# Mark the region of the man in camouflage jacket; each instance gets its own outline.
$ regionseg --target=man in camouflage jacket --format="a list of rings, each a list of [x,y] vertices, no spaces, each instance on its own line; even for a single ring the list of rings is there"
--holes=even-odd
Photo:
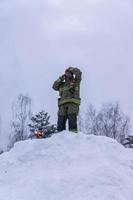
[[[69,131],[73,132],[77,132],[77,117],[79,110],[79,106],[81,101],[80,96],[80,87],[81,77],[82,73],[81,72],[78,68],[70,67],[67,70],[66,68],[65,74],[60,77],[54,82],[53,87],[54,90],[59,91],[60,98],[58,100],[58,105],[59,109],[58,114],[58,120],[57,127],[59,132],[65,130],[66,128],[66,121],[68,120]]]

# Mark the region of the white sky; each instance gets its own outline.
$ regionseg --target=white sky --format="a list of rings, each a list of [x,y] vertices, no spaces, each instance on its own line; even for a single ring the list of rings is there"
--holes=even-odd
[[[2,118],[3,124],[10,119],[10,112],[11,104],[17,97],[20,92],[28,93],[33,99],[34,111],[40,111],[40,109],[44,109],[50,113],[54,122],[56,122],[57,102],[58,94],[52,90],[53,81],[59,76],[64,73],[65,68],[72,65],[80,67],[83,73],[83,77],[81,89],[82,105],[83,110],[90,102],[99,107],[103,102],[120,101],[122,107],[124,111],[132,115],[132,111],[133,93],[132,94],[133,83],[132,72],[133,60],[132,56],[133,52],[133,2],[130,0],[57,0],[1,0],[0,3],[0,88],[0,111]]]

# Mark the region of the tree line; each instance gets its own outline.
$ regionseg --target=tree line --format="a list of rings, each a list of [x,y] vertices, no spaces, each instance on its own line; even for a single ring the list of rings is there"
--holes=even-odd
[[[79,130],[87,134],[92,134],[100,136],[105,136],[110,137],[116,139],[119,143],[124,144],[125,138],[127,138],[130,136],[131,132],[131,123],[130,119],[122,110],[119,103],[117,102],[115,103],[108,103],[104,104],[100,110],[98,111],[95,109],[93,105],[89,105],[85,113],[83,114],[80,113],[78,118]]]
[[[35,131],[39,131],[42,134],[43,138],[49,137],[54,133],[55,133],[57,129],[55,124],[51,124],[50,121],[50,117],[47,112],[46,112],[43,110],[39,111],[37,114],[33,115],[32,110],[32,99],[27,95],[20,94],[18,97],[17,101],[12,105],[12,114],[11,127],[11,131],[9,137],[9,139],[8,150],[12,148],[15,142],[21,141],[24,140],[36,138],[35,135]]]
[[[103,105],[101,109],[97,111],[92,104],[89,105],[84,113],[80,113],[78,117],[78,130],[86,134],[91,134],[99,136],[105,136],[110,137],[116,139],[119,143],[124,144],[125,141],[125,137],[129,141],[130,146],[133,139],[130,135],[131,133],[131,124],[130,119],[127,115],[123,113],[119,103],[117,102],[115,103],[107,103]],[[17,99],[12,105],[12,119],[10,125],[11,129],[8,140],[9,141],[7,149],[9,150],[13,147],[14,143],[19,141],[36,138],[35,137],[35,132],[38,131],[40,132],[38,133],[42,133],[44,138],[49,137],[53,134],[57,132],[57,128],[55,124],[51,124],[50,120],[50,116],[47,111],[42,110],[37,113],[38,114],[33,115],[32,110],[32,100],[28,95],[20,94]],[[128,147],[128,142],[126,144]],[[132,140],[129,140],[131,138]]]

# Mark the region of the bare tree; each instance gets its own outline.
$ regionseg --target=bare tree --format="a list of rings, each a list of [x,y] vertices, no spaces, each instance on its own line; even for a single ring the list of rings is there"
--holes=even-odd
[[[98,128],[97,132],[98,130],[99,135],[103,135],[117,139],[120,143],[123,143],[125,137],[130,131],[130,122],[129,117],[128,117],[121,111],[119,103],[115,103],[113,104],[105,104],[98,115],[97,116]]]
[[[12,105],[12,109],[13,117],[11,124],[11,133],[9,138],[10,142],[9,148],[12,147],[15,142],[27,139],[28,137],[28,128],[27,126],[31,117],[32,113],[31,112],[31,98],[27,95],[20,94],[18,97],[17,102],[16,102]]]
[[[86,134],[96,134],[95,131],[94,126],[95,128],[96,115],[96,111],[93,105],[91,104],[90,104],[87,109],[85,114],[85,118],[84,129]]]
[[[88,135],[89,134],[101,135],[117,139],[117,141],[123,144],[126,134],[127,136],[130,132],[130,120],[128,116],[127,116],[121,111],[119,103],[110,103],[103,105],[102,109],[97,113],[96,112],[96,111],[92,105],[90,106],[89,107],[86,113],[85,120],[85,131]]]
[[[83,114],[80,112],[78,116],[78,130],[84,132],[84,125]]]
[[[0,137],[2,137],[2,120],[0,116]],[[4,153],[3,152],[1,145],[0,143],[0,154]]]
[[[0,136],[2,132],[2,124],[1,115],[0,117]]]

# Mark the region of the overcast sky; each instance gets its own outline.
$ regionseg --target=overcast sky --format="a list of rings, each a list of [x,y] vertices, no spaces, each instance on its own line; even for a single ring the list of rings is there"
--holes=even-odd
[[[133,95],[132,89],[133,87],[133,14],[133,0],[42,0],[1,0],[0,3],[0,110],[3,126],[9,119],[12,102],[16,99],[19,93],[28,93],[33,99],[33,110],[38,112],[40,109],[44,109],[52,115],[52,120],[56,123],[57,101],[58,94],[52,88],[53,81],[63,74],[65,69],[71,65],[79,67],[83,73],[81,89],[82,104],[81,109],[85,108],[87,104],[92,103],[97,107],[106,102],[116,101],[120,101],[122,107],[124,111],[132,115]]]

